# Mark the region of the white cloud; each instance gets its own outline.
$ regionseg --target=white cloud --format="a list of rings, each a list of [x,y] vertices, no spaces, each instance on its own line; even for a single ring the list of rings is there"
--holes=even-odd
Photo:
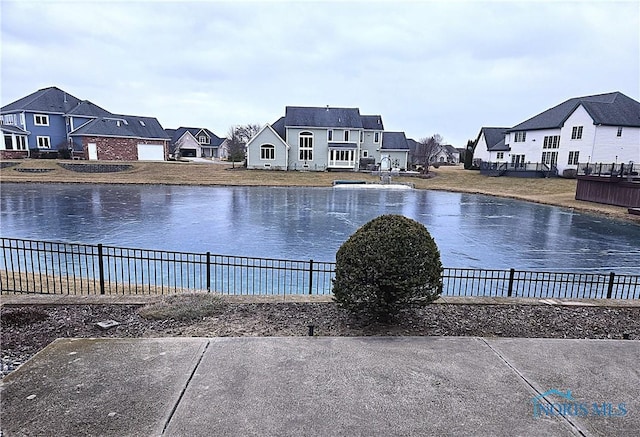
[[[474,1],[386,2],[290,2],[148,1],[137,2],[103,1],[4,1],[2,5],[2,105],[46,86],[57,86],[114,112],[156,116],[165,127],[206,126],[222,136],[232,124],[273,122],[283,114],[285,105],[324,105],[360,107],[364,114],[382,114],[387,129],[404,130],[411,137],[420,138],[437,132],[459,147],[486,125],[513,125],[570,97],[618,90],[638,100],[640,92],[640,15],[635,2],[478,2]]]

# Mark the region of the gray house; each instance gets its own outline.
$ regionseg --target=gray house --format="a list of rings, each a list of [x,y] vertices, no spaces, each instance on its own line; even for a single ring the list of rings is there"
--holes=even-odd
[[[363,162],[371,162],[376,166],[388,165],[402,169],[407,169],[409,146],[403,132],[384,132],[381,115],[361,115],[358,108],[308,107],[286,106],[285,115],[272,124],[267,124],[247,143],[247,169],[303,170],[317,171],[334,170],[358,171],[363,168]]]

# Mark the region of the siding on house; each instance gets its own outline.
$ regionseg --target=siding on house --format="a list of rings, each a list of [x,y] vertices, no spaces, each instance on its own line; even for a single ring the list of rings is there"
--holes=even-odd
[[[552,156],[559,175],[568,169],[576,169],[580,164],[599,162],[603,163],[640,162],[640,103],[618,92],[573,98],[559,104],[507,130],[504,134],[504,143],[492,146],[488,137],[491,132],[486,128],[482,128],[477,141],[473,159],[494,162],[501,162],[497,157],[498,152],[503,152],[504,162],[508,162],[516,156],[524,157],[521,162],[530,163],[548,162]],[[555,137],[559,138],[549,147],[549,140]]]
[[[256,169],[287,170],[289,158],[289,147],[270,125],[265,125],[251,140],[247,146],[247,168]],[[263,156],[262,149],[273,145],[273,160],[268,156]]]
[[[379,166],[384,153],[385,159],[391,157],[402,168],[407,168],[410,148],[404,133],[393,133],[401,136],[401,142],[395,143],[390,135],[385,143],[385,134],[381,116],[377,115],[360,115],[359,108],[307,107],[288,107],[285,108],[285,115],[271,125],[266,125],[247,145],[247,167],[251,169],[265,168],[265,163],[260,151],[261,144],[273,144],[276,148],[275,162],[269,167],[287,170],[309,170],[313,171],[336,170],[358,171],[361,157],[373,158]],[[310,150],[304,146],[309,144],[309,140],[301,140],[301,134],[309,134],[313,146]],[[280,156],[286,157],[286,164],[279,162]],[[304,143],[301,151],[301,142]]]
[[[56,87],[49,87],[37,91],[5,106],[0,109],[3,124],[16,126],[28,132],[28,145],[31,151],[40,153],[55,152],[73,147],[75,157],[82,154],[88,159],[87,144],[92,143],[98,146],[98,155],[106,157],[100,159],[120,159],[131,160],[134,155],[130,145],[131,139],[136,139],[137,144],[143,144],[147,141],[153,142],[168,143],[169,138],[155,118],[120,115],[114,114],[86,100],[82,100]],[[118,147],[126,147],[118,153]]]

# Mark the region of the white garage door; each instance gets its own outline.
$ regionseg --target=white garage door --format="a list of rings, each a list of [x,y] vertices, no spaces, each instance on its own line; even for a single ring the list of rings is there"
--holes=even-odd
[[[162,145],[144,144],[138,144],[138,161],[164,161],[164,150]]]

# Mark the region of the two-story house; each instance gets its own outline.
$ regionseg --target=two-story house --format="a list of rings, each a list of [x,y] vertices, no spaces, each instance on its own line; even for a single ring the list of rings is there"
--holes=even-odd
[[[156,118],[114,114],[86,100],[82,100],[56,87],[48,87],[37,91],[0,108],[0,119],[3,129],[4,141],[0,147],[0,158],[39,157],[62,157],[70,154],[85,159],[141,160],[149,159],[162,160],[167,156],[169,139]]]
[[[491,146],[487,141],[487,150],[479,141],[473,158],[480,156],[494,162],[504,162],[515,168],[537,164],[538,168],[562,175],[565,170],[577,170],[579,165],[589,163],[615,163],[640,162],[640,103],[619,92],[572,98],[537,115],[505,131],[503,144],[498,143]],[[485,130],[480,133],[479,138],[487,134]]]
[[[247,143],[247,169],[305,170],[317,171],[334,170],[345,170],[358,171],[361,166],[361,158],[366,161],[373,159],[378,166],[396,166],[402,169],[407,169],[409,147],[403,133],[385,133],[380,115],[361,115],[358,108],[311,107],[286,106],[285,115],[272,124],[267,124]],[[389,135],[385,141],[385,134]]]
[[[175,158],[182,157],[222,158],[223,158],[220,148],[225,139],[219,137],[206,128],[180,127],[177,129],[164,129],[171,139],[170,148],[170,155]]]

